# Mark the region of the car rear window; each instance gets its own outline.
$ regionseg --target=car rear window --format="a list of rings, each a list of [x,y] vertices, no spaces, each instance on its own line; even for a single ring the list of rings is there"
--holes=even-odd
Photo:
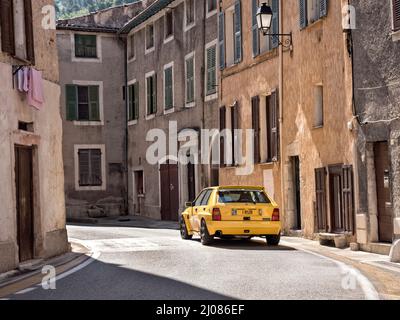
[[[247,203],[264,204],[268,204],[272,202],[268,198],[263,191],[251,190],[222,190],[218,192],[219,199],[219,203]]]

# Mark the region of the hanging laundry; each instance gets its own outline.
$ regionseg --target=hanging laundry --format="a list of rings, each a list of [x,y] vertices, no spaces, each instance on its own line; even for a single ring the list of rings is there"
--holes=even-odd
[[[22,92],[26,92],[24,90],[24,71],[23,69],[25,68],[22,68],[18,71],[17,76],[17,83],[18,91]]]
[[[43,89],[43,85],[42,72],[38,71],[33,68],[29,68],[29,76],[28,97],[28,104],[33,107],[39,110],[42,108],[44,102]]]
[[[29,90],[29,68],[25,67],[21,70],[23,70],[23,91],[28,92]]]

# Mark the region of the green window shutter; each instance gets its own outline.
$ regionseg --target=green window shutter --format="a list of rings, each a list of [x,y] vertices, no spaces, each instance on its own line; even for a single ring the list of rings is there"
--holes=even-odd
[[[300,22],[300,29],[305,29],[308,23],[307,18],[307,0],[299,0],[299,4]]]
[[[234,40],[235,38],[234,45],[234,56],[235,64],[240,63],[242,59],[242,29],[241,8],[241,1],[239,0],[235,2],[235,10],[234,29],[235,35]]]
[[[134,110],[133,112],[134,107],[133,102],[134,104],[134,85],[130,85],[128,88],[128,121],[130,121],[134,120]]]
[[[320,2],[320,18],[326,17],[328,13],[328,0],[319,0]]]
[[[82,186],[89,186],[90,184],[90,150],[79,150],[78,154],[79,162],[79,185]]]
[[[67,121],[73,121],[77,120],[77,89],[76,85],[66,85],[66,117]]]
[[[212,94],[216,92],[216,47],[214,46],[207,49],[207,95]]]
[[[157,102],[156,79],[156,75],[150,76],[152,77],[147,78],[147,114],[149,115],[156,114],[157,110]]]
[[[155,74],[152,78],[152,103],[152,113],[155,114],[157,113],[157,79]]]
[[[252,39],[253,51],[253,55],[254,57],[258,56],[260,52],[260,48],[259,33],[257,21],[256,16],[258,8],[258,0],[252,0]]]
[[[100,121],[99,99],[99,87],[97,86],[89,86],[89,103],[90,121]]]
[[[194,60],[195,59],[191,58],[186,61],[186,103],[190,103],[194,101]]]
[[[173,71],[172,66],[164,71],[164,84],[165,88],[164,89],[165,109],[168,110],[172,108],[173,108]]]
[[[134,91],[133,95],[134,99],[133,106],[134,107],[133,109],[134,113],[133,120],[138,120],[139,118],[139,84],[140,83],[136,82],[133,87],[133,91]]]
[[[151,115],[152,113],[152,92],[151,77],[150,77],[146,79],[146,86],[147,104],[147,115]]]
[[[220,12],[219,15],[219,52],[220,62],[219,60],[220,65],[220,69],[223,70],[225,67],[225,21],[225,14],[224,12]]]
[[[279,34],[279,0],[272,0],[272,9],[273,13],[272,24],[272,34]],[[272,42],[272,46],[273,48],[277,48],[279,45],[279,37],[272,37],[271,42]]]

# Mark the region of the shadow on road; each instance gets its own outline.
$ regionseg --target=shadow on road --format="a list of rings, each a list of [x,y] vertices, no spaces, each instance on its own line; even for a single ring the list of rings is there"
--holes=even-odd
[[[215,248],[231,250],[250,250],[273,251],[298,251],[294,248],[290,247],[281,245],[277,246],[268,246],[265,240],[251,240],[235,239],[229,240],[219,239],[215,239],[215,240],[211,247]],[[198,238],[194,241],[200,241]]]

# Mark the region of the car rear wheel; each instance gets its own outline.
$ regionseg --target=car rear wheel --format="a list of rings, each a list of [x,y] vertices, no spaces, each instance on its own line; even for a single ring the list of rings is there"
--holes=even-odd
[[[212,244],[214,240],[214,236],[212,236],[209,234],[207,226],[205,221],[203,219],[201,226],[201,230],[200,234],[201,238],[201,243],[206,246]]]
[[[180,232],[182,239],[187,240],[191,240],[193,236],[189,234],[187,228],[186,223],[183,217],[181,217],[180,220]]]
[[[267,236],[266,238],[267,242],[268,245],[273,246],[278,246],[280,242],[281,236],[279,235],[275,235],[271,236]]]

